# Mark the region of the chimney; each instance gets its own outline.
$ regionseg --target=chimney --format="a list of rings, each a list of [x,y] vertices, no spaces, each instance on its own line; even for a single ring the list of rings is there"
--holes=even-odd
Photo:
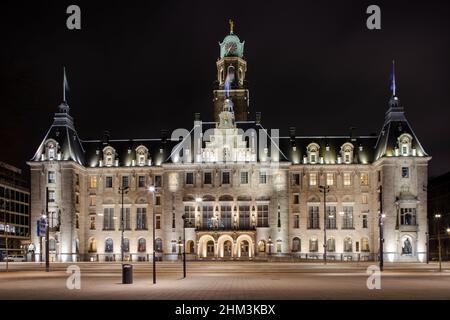
[[[167,142],[168,134],[168,130],[166,129],[162,129],[161,132],[161,139],[163,143]]]
[[[109,144],[110,136],[110,132],[107,130],[104,131],[103,140],[103,145],[107,145]]]
[[[289,130],[289,134],[291,138],[295,138],[296,134],[296,127],[290,127]]]
[[[201,114],[199,113],[195,113],[194,116],[194,121],[201,121]]]

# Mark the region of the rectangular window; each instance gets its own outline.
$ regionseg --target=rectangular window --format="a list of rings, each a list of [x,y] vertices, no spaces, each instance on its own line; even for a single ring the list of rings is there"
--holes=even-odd
[[[344,186],[350,186],[351,184],[351,174],[347,172],[343,174],[343,182]]]
[[[79,183],[80,180],[79,179],[79,174],[75,174],[75,183],[78,187]]]
[[[319,207],[317,206],[309,206],[308,209],[308,229],[319,229]]]
[[[409,167],[402,167],[402,178],[409,178]]]
[[[260,227],[267,227],[269,226],[268,221],[268,210],[269,206],[267,205],[258,205],[257,208],[258,211],[257,216],[257,226]]]
[[[242,205],[244,206],[239,206],[239,228],[242,230],[248,230],[251,228],[250,223],[250,206],[246,205]]]
[[[353,207],[351,206],[344,206],[343,209],[344,215],[343,213],[343,218],[342,229],[353,229]]]
[[[364,204],[368,204],[368,194],[362,194],[361,197],[361,203]]]
[[[122,187],[124,188],[129,186],[129,177],[127,176],[122,176]]]
[[[368,228],[368,216],[367,214],[363,214],[362,219],[363,219],[362,222],[362,227],[364,228]]]
[[[194,183],[194,173],[192,172],[187,172],[186,175],[186,185],[193,185]]]
[[[296,174],[298,173],[292,175],[292,181],[293,185],[297,185],[296,186],[300,185],[300,174]]]
[[[97,177],[95,176],[91,176],[90,179],[90,188],[94,189],[97,188]]]
[[[239,183],[244,184],[248,184],[248,172],[241,172],[241,180],[240,178],[241,182]]]
[[[293,203],[295,204],[299,204],[300,202],[300,198],[299,194],[294,194]]]
[[[300,216],[298,215],[294,215],[294,228],[298,229],[299,228]]]
[[[230,184],[230,172],[222,172],[222,184]]]
[[[362,186],[368,186],[369,184],[369,177],[368,173],[361,173],[360,178],[361,187]]]
[[[75,203],[78,204],[79,204],[79,195],[77,192],[75,195]]]
[[[161,215],[156,215],[155,225],[155,229],[161,229]]]
[[[213,226],[214,220],[213,222],[214,211],[214,207],[211,205],[204,205],[202,209],[202,229],[207,230],[207,229],[211,229],[215,226]]]
[[[124,229],[125,230],[131,230],[131,219],[130,208],[121,208],[120,227],[121,225],[120,230]],[[125,211],[125,216],[124,214]]]
[[[90,206],[96,206],[96,195],[90,195]]]
[[[212,173],[210,172],[205,172],[204,175],[204,184],[207,185],[211,185],[212,183]]]
[[[155,204],[156,206],[160,206],[161,204],[161,196],[159,195],[158,194],[155,198]]]
[[[317,252],[318,250],[318,240],[316,239],[310,239],[309,244],[309,252]]]
[[[400,209],[401,217],[401,225],[416,225],[416,208],[402,208]]]
[[[95,230],[96,228],[96,217],[93,215],[91,215],[90,218],[90,230]]]
[[[105,188],[112,188],[113,186],[113,177],[111,176],[107,176],[105,180]]]
[[[114,221],[114,208],[104,208],[103,225],[103,230],[115,230]]]
[[[138,176],[138,188],[144,188],[145,186],[145,176]]]
[[[336,206],[327,206],[326,209],[326,224],[327,229],[336,229]]]
[[[56,199],[55,190],[48,190],[48,202],[55,202]]]
[[[309,185],[312,186],[316,186],[317,184],[317,173],[310,173],[309,176]]]
[[[221,210],[220,215],[220,221],[219,223],[220,229],[230,230],[232,226],[231,207],[231,205],[222,205],[220,209]]]
[[[190,206],[185,206],[185,227],[188,228],[194,228],[195,226],[195,206],[189,205]]]
[[[160,175],[155,175],[154,179],[155,181],[155,187],[162,187],[162,176]]]
[[[260,171],[259,176],[259,183],[262,184],[266,184],[267,182],[267,173],[264,171]]]
[[[334,174],[332,173],[327,173],[326,177],[327,181],[327,185],[330,186],[334,185]]]
[[[49,171],[48,174],[48,183],[55,183],[55,172],[53,171]]]
[[[136,211],[136,229],[139,230],[147,230],[147,209],[145,208],[137,208]]]

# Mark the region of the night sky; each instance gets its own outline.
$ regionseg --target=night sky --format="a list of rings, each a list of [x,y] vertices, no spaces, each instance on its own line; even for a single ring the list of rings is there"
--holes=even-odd
[[[262,124],[267,128],[279,128],[285,136],[290,126],[297,126],[297,135],[347,135],[351,126],[356,127],[356,134],[378,133],[382,126],[389,96],[389,77],[392,59],[396,61],[397,93],[406,111],[406,116],[425,149],[433,158],[430,164],[430,176],[450,171],[450,110],[449,65],[450,4],[446,1],[396,1],[390,4],[377,1],[210,1],[201,2],[191,1],[65,1],[3,2],[0,11],[1,56],[0,61],[0,160],[24,169],[53,121],[53,115],[62,99],[62,68],[66,66],[70,88],[68,100],[79,136],[83,139],[102,138],[104,130],[110,130],[112,139],[160,137],[160,129],[191,128],[194,112],[200,112],[203,120],[212,121],[212,89],[216,74],[215,63],[219,55],[219,43],[229,31],[228,18],[235,20],[235,32],[245,43],[244,55],[248,63],[247,79],[250,89],[251,119],[256,111],[262,111]],[[66,29],[66,7],[71,4],[80,5],[82,13],[82,30],[74,31]],[[381,8],[381,30],[370,31],[366,27],[366,7],[377,3]]]

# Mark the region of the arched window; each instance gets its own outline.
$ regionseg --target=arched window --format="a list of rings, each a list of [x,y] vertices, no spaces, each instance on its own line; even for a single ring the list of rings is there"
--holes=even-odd
[[[403,134],[398,137],[398,145],[400,150],[400,154],[403,156],[408,156],[410,155],[412,139],[412,136],[406,133]]]
[[[124,252],[128,252],[130,251],[129,240],[128,238],[124,238],[123,241],[123,250]]]
[[[369,246],[369,239],[365,237],[361,239],[361,251],[364,252],[368,252],[370,251]]]
[[[345,164],[351,164],[353,161],[353,154],[354,146],[350,143],[346,143],[341,146],[341,156]]]
[[[259,241],[258,246],[258,252],[263,253],[267,252],[266,251],[266,242],[264,240],[260,240],[262,241]]]
[[[146,240],[144,238],[140,238],[138,241],[138,252],[142,253],[145,252],[146,252]]]
[[[47,141],[45,145],[45,153],[48,160],[53,160],[56,158],[57,148],[57,143],[55,140],[51,139]]]
[[[292,252],[297,252],[301,251],[301,243],[299,238],[298,237],[294,237],[296,238],[293,238],[292,243]]]
[[[309,241],[309,252],[318,252],[318,239],[316,238],[311,238]]]
[[[159,238],[158,237],[155,241],[155,251],[158,252],[163,252],[163,244],[161,239]]]
[[[96,240],[97,239],[94,238],[90,239],[89,244],[89,249],[88,251],[93,253],[97,252],[97,245]]]
[[[113,246],[113,240],[111,238],[107,238],[105,241],[105,252],[108,253],[112,253],[114,249]]]
[[[329,238],[327,241],[327,251],[330,252],[335,252],[336,248],[335,250],[335,239],[333,238]]]
[[[319,145],[315,143],[310,143],[307,147],[307,151],[308,159],[309,163],[314,164],[318,162],[319,152]]]
[[[103,149],[103,161],[106,167],[107,166],[111,166],[114,164],[115,158],[115,151],[112,147],[108,146]]]
[[[186,244],[186,253],[190,253],[188,254],[194,253],[194,241],[190,240],[188,240]]]
[[[146,165],[148,156],[148,150],[145,146],[141,145],[140,146],[136,148],[136,162],[138,166],[142,166]]]
[[[351,252],[353,251],[352,244],[352,239],[350,237],[346,237],[344,240],[344,252]]]

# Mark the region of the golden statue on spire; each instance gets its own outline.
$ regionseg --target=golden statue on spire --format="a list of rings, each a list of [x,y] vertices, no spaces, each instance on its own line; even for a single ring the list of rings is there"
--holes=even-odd
[[[234,21],[231,19],[229,19],[230,29],[230,34],[234,33],[233,32],[234,26]]]

